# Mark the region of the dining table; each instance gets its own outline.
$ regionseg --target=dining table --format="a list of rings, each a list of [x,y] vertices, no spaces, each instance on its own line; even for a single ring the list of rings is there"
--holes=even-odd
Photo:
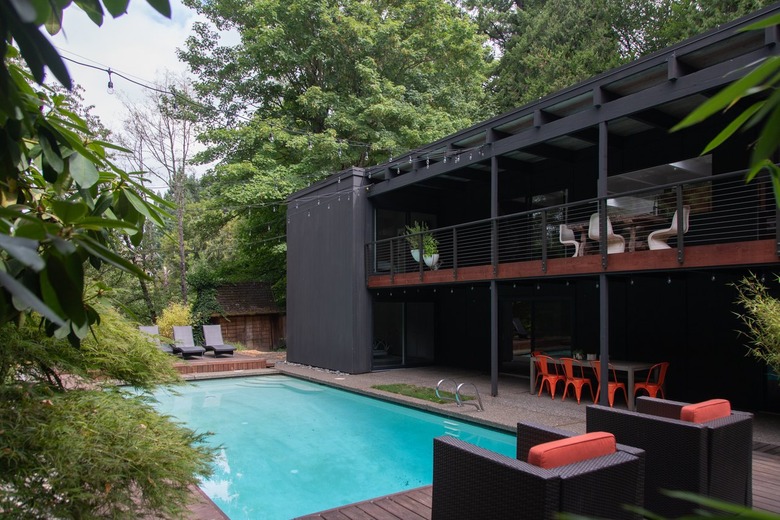
[[[640,249],[645,249],[646,235],[652,230],[661,228],[666,224],[668,219],[653,213],[610,213],[609,218],[615,232],[624,236],[625,232],[628,236],[626,243],[628,252],[633,252]],[[589,221],[573,221],[565,224],[579,237],[580,245],[577,256],[583,256],[588,254],[588,245]]]
[[[636,378],[636,373],[649,370],[656,364],[649,362],[634,361],[614,360],[610,360],[609,363],[617,372],[623,372],[627,374],[627,406],[629,410],[635,410],[635,402],[633,389]],[[536,367],[534,356],[530,356],[530,393],[534,394],[535,390]],[[563,365],[562,358],[550,356],[553,361],[558,365]],[[590,368],[591,366],[587,360],[577,360],[584,366]]]
[[[640,213],[630,214],[616,213],[609,217],[616,231],[620,232],[626,230],[628,231],[628,235],[627,248],[629,252],[633,252],[640,248],[644,248],[646,240],[639,240],[639,232],[651,229],[658,229],[667,223],[667,219],[652,213]]]

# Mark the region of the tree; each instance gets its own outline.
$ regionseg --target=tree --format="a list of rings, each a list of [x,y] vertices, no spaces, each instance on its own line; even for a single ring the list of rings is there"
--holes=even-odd
[[[121,141],[132,146],[139,170],[148,172],[167,186],[173,196],[176,212],[175,226],[176,230],[180,294],[183,302],[187,304],[187,292],[186,273],[187,259],[184,230],[185,210],[186,206],[185,185],[190,167],[191,150],[197,130],[197,119],[189,101],[190,89],[186,78],[175,78],[167,73],[163,82],[157,85],[155,91],[149,93],[143,105],[124,103],[129,115],[125,123],[126,134]],[[172,93],[169,95],[160,95],[159,91]]]
[[[4,518],[167,518],[180,514],[190,498],[188,486],[209,473],[214,451],[201,445],[203,438],[155,412],[145,396],[130,395],[116,387],[117,380],[144,389],[179,379],[167,357],[141,336],[134,325],[100,303],[100,296],[109,289],[102,284],[89,284],[93,272],[110,267],[142,277],[144,272],[117,252],[121,235],[136,245],[142,240],[145,222],[163,223],[170,205],[142,185],[140,175],[125,172],[110,159],[111,150],[127,151],[101,139],[75,111],[79,106],[70,94],[42,85],[47,67],[68,90],[73,86],[62,60],[39,28],[45,22],[48,29],[58,31],[64,2],[0,2],[0,53],[3,57],[0,69],[0,332],[0,430],[4,444],[0,454],[0,512]],[[123,13],[128,1],[78,1],[96,24],[102,23],[104,6],[113,17]],[[171,16],[167,0],[149,0],[158,11]]]
[[[676,43],[767,5],[767,1],[745,0],[738,1],[714,0],[699,1],[689,0],[597,0],[592,2],[581,0],[543,0],[521,1],[499,0],[467,0],[465,3],[501,57],[490,84],[500,109],[508,110],[584,80],[605,71]]]
[[[122,149],[96,137],[83,120],[72,111],[67,97],[43,85],[44,67],[49,67],[60,82],[70,89],[71,81],[60,57],[38,28],[45,20],[50,28],[58,29],[63,12],[46,2],[31,4],[1,2],[3,37],[0,49],[5,59],[0,70],[0,192],[0,285],[0,324],[19,318],[32,309],[42,314],[47,333],[69,338],[75,345],[88,334],[89,327],[99,320],[99,315],[84,298],[84,264],[86,260],[94,267],[108,264],[140,276],[145,274],[113,250],[111,232],[127,233],[136,244],[140,240],[146,218],[162,224],[166,203],[141,185],[137,177],[124,172],[109,159],[108,151]],[[102,5],[95,1],[87,11],[96,23],[103,21]],[[123,11],[110,1],[106,7],[115,17]],[[170,12],[166,2],[155,2],[159,10]],[[19,58],[29,65],[31,73],[17,63]],[[19,50],[9,44],[13,40],[19,44]]]
[[[370,165],[453,132],[493,113],[482,87],[491,69],[490,52],[468,14],[444,0],[373,2],[362,0],[263,0],[247,3],[219,0],[212,2],[184,1],[207,16],[218,29],[233,29],[241,35],[241,42],[233,46],[221,45],[218,33],[204,24],[198,25],[180,55],[198,78],[194,86],[200,102],[213,107],[207,130],[201,137],[210,148],[198,158],[205,162],[218,161],[218,165],[203,179],[226,212],[225,218],[237,220],[237,261],[255,260],[245,273],[273,282],[283,292],[285,247],[276,240],[285,230],[284,200],[288,194],[345,167]],[[270,267],[264,273],[256,267],[259,263]]]
[[[159,384],[176,382],[179,378],[166,354],[152,346],[134,325],[109,308],[96,303],[102,320],[76,350],[67,341],[49,337],[31,321],[20,327],[7,323],[0,326],[3,342],[0,352],[0,429],[3,433],[3,448],[0,452],[0,516],[6,519],[57,518],[89,519],[98,518],[125,519],[178,517],[190,501],[189,486],[196,485],[199,477],[209,475],[214,451],[203,444],[205,437],[181,426],[156,412],[145,396],[117,387],[116,380],[140,389],[150,389]]]

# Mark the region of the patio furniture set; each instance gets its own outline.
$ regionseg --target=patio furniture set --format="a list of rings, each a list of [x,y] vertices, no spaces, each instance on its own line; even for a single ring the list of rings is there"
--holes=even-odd
[[[569,388],[573,388],[578,405],[581,401],[582,388],[588,386],[593,400],[596,404],[600,396],[601,363],[597,360],[588,360],[593,373],[597,389],[594,396],[592,379],[586,375],[585,365],[579,360],[566,357],[555,358],[540,351],[533,351],[530,360],[530,393],[534,393],[538,384],[538,397],[546,389],[554,400],[559,382],[564,384],[563,401],[568,394]],[[611,408],[614,404],[615,395],[619,390],[623,393],[629,411],[635,408],[635,397],[638,391],[645,391],[650,397],[655,397],[659,394],[664,397],[663,386],[670,362],[652,363],[616,360],[609,363],[608,398]],[[636,381],[636,372],[648,371],[644,381]],[[618,380],[617,372],[625,372],[627,376],[627,384]]]
[[[637,400],[637,411],[621,410],[599,405],[587,405],[586,434],[581,435],[533,424],[517,423],[517,459],[504,456],[447,436],[434,438],[434,458],[432,504],[432,519],[474,519],[555,518],[560,512],[602,518],[643,518],[642,510],[670,518],[693,513],[702,507],[692,502],[668,496],[663,490],[685,491],[748,507],[752,507],[752,414],[732,410],[729,401],[719,399],[690,404],[640,396]]]
[[[225,343],[223,339],[220,325],[203,325],[204,346],[196,345],[194,339],[192,326],[173,326],[174,343],[163,343],[159,334],[159,327],[155,325],[150,326],[139,326],[139,330],[148,335],[153,343],[160,349],[173,355],[180,355],[184,358],[196,356],[203,357],[206,352],[212,352],[214,357],[234,354],[236,347]]]
[[[654,214],[621,214],[606,217],[606,238],[608,254],[626,252],[626,238],[621,234],[615,232],[613,228],[613,221],[626,228],[629,232],[628,249],[631,253],[645,246],[645,242],[638,239],[639,230],[660,226],[663,221],[660,217]],[[598,242],[601,240],[600,217],[598,213],[593,213],[587,223],[580,223],[560,224],[559,231],[559,241],[565,246],[574,246],[574,252],[573,257],[584,256],[587,251],[586,247],[588,239]],[[646,239],[646,248],[652,250],[669,249],[668,240],[678,235],[678,227],[682,226],[682,234],[687,233],[689,226],[690,206],[683,206],[681,224],[678,220],[678,211],[674,212],[670,224],[666,227],[649,232]],[[581,235],[579,241],[575,236],[575,231]]]

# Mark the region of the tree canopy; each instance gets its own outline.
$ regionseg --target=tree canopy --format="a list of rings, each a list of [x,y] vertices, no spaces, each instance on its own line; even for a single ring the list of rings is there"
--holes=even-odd
[[[284,246],[274,238],[284,234],[285,221],[282,202],[288,194],[342,168],[378,163],[403,151],[447,135],[493,113],[483,87],[492,67],[489,49],[466,12],[444,0],[403,1],[265,0],[254,2],[184,0],[186,4],[205,14],[218,30],[231,29],[240,34],[240,44],[222,45],[216,28],[200,23],[180,54],[197,78],[194,85],[201,103],[217,109],[208,114],[211,129],[201,136],[210,147],[199,159],[220,162],[204,180],[224,211],[241,221],[243,258],[252,258],[278,268],[256,274],[273,282],[283,280]]]

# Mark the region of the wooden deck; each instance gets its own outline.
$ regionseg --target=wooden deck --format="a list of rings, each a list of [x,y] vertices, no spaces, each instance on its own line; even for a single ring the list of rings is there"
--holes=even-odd
[[[432,496],[432,485],[407,491],[301,517],[298,520],[419,520],[431,518]],[[755,442],[753,454],[753,509],[780,514],[780,446]]]

